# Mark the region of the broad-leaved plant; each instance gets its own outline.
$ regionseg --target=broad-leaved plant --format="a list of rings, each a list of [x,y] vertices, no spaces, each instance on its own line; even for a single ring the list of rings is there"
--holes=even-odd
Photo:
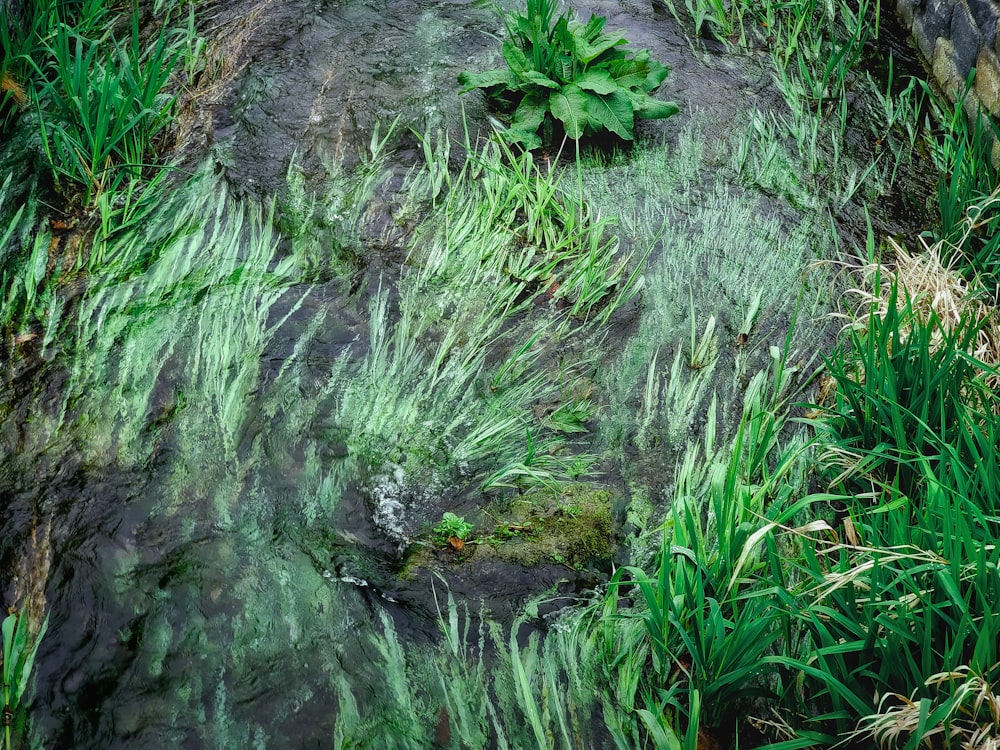
[[[570,9],[557,14],[560,4],[555,0],[527,0],[525,12],[504,14],[507,37],[502,44],[502,54],[508,68],[489,70],[481,73],[463,72],[458,76],[462,94],[480,88],[493,107],[509,117],[508,141],[532,150],[552,141],[562,130],[572,140],[609,132],[624,140],[633,140],[634,120],[665,118],[678,112],[677,104],[651,97],[669,75],[666,66],[652,59],[646,49],[633,53],[622,48],[628,43],[621,32],[604,32],[605,18],[592,15],[586,24],[574,19]]]

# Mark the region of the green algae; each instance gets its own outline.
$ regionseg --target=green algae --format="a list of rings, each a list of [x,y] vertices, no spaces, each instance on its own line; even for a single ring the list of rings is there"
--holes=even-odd
[[[615,493],[609,489],[593,485],[570,484],[557,490],[538,488],[513,500],[503,508],[494,508],[489,518],[494,525],[493,530],[485,539],[497,557],[509,563],[530,566],[553,562],[562,563],[574,568],[590,567],[607,568],[617,551],[619,535],[616,531],[612,513]]]

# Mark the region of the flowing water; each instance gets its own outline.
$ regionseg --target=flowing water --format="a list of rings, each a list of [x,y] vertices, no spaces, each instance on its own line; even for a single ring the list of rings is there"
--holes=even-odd
[[[782,110],[764,59],[724,54],[721,43],[690,44],[673,19],[636,0],[578,3],[580,13],[596,12],[672,68],[664,95],[682,104],[680,116],[642,128],[643,146],[572,177],[603,216],[615,215],[622,253],[650,249],[642,293],[605,323],[583,322],[541,355],[534,395],[486,383],[523,338],[547,329],[546,306],[535,303],[494,330],[471,376],[434,360],[447,330],[476,335],[457,323],[496,303],[488,294],[455,296],[430,323],[421,314],[452,292],[421,277],[440,218],[426,204],[407,210],[408,173],[422,160],[421,137],[447,133],[454,148],[440,160],[460,167],[465,130],[486,130],[486,115],[477,96],[456,97],[457,72],[494,65],[500,24],[489,10],[466,2],[266,2],[246,46],[249,62],[227,106],[217,112],[209,166],[144,223],[142,237],[109,242],[108,257],[140,259],[146,244],[166,248],[142,276],[120,270],[66,283],[66,314],[55,328],[8,345],[0,422],[3,564],[23,592],[41,575],[50,621],[37,661],[31,737],[47,748],[233,747],[489,747],[503,734],[514,748],[534,741],[504,691],[510,684],[482,676],[509,661],[510,626],[528,605],[534,614],[520,634],[526,653],[543,648],[526,633],[548,631],[556,605],[529,606],[535,596],[586,597],[608,568],[552,558],[529,567],[484,545],[471,553],[433,552],[418,541],[449,510],[487,525],[498,493],[478,490],[484,474],[497,468],[468,439],[503,410],[525,423],[558,407],[571,391],[597,407],[568,451],[597,455],[590,487],[609,491],[617,533],[633,533],[638,495],[662,513],[675,461],[715,409],[721,425],[737,421],[744,388],[772,359],[797,315],[788,357],[805,373],[819,342],[832,342],[832,282],[805,269],[837,247],[864,239],[859,199],[820,202],[791,177],[787,152],[736,165],[741,137],[758,150],[767,140],[759,113]],[[689,368],[674,357],[712,319],[704,363]],[[358,156],[399,117],[386,150],[372,165]],[[521,429],[509,431],[501,449],[516,457],[529,450]],[[470,626],[462,643],[441,639],[451,612],[456,634]],[[867,129],[859,122],[849,136],[862,144]],[[479,282],[454,269],[467,292]],[[874,213],[875,222],[898,229],[891,216]],[[462,717],[461,695],[479,718]],[[485,684],[496,706],[486,715]],[[739,336],[749,314],[751,340]],[[312,190],[322,199],[305,211]]]

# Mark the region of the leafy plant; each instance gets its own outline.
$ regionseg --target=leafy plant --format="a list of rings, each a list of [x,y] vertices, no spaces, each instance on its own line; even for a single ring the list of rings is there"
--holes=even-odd
[[[592,15],[586,24],[574,20],[570,9],[557,14],[559,3],[554,0],[528,0],[525,12],[504,15],[507,37],[502,44],[502,54],[508,67],[478,73],[462,72],[458,77],[464,93],[481,88],[493,107],[512,118],[506,140],[534,149],[554,140],[559,129],[572,139],[609,132],[624,140],[633,140],[634,120],[665,118],[677,113],[677,104],[656,99],[651,96],[662,84],[669,73],[666,66],[651,59],[647,50],[630,54],[620,47],[628,43],[620,32],[605,33],[605,18]]]
[[[3,684],[3,703],[4,750],[9,750],[12,746],[12,736],[13,714],[18,709],[21,699],[26,691],[37,649],[46,630],[48,621],[46,617],[37,634],[31,635],[27,616],[14,613],[7,616],[0,627],[3,640],[3,662],[2,666]]]
[[[460,517],[450,512],[445,512],[440,523],[433,530],[433,536],[435,543],[439,546],[446,546],[452,538],[464,542],[472,530],[474,525],[465,521],[464,517]]]
[[[941,130],[939,134],[928,138],[931,154],[939,171],[937,194],[941,225],[938,237],[943,240],[944,260],[956,266],[969,280],[979,276],[994,290],[1000,285],[1000,204],[995,190],[1000,182],[1000,173],[993,163],[992,146],[1000,135],[1000,129],[986,113],[977,111],[971,124],[961,104],[947,106],[936,98],[927,85],[922,84]],[[974,83],[973,72],[966,83],[965,92],[957,101],[962,102]]]
[[[42,64],[31,61],[40,82],[39,120],[44,151],[57,177],[62,177],[81,187],[83,208],[90,208],[105,190],[116,191],[130,180],[141,178],[148,156],[153,152],[153,140],[166,124],[176,98],[162,93],[179,55],[164,29],[146,51],[140,38],[138,13],[133,13],[130,40],[109,45],[104,40],[90,39],[66,24],[59,24],[51,40],[44,42],[49,60]]]

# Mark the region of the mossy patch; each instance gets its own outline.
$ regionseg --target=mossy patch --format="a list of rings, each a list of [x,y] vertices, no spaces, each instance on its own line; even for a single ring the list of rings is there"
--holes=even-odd
[[[497,557],[507,562],[530,566],[554,562],[564,563],[574,568],[602,567],[611,562],[617,550],[618,542],[612,518],[613,492],[605,488],[582,484],[573,484],[556,490],[544,488],[534,490],[498,508],[493,508],[490,516],[494,524],[493,532],[486,541],[492,546]]]

